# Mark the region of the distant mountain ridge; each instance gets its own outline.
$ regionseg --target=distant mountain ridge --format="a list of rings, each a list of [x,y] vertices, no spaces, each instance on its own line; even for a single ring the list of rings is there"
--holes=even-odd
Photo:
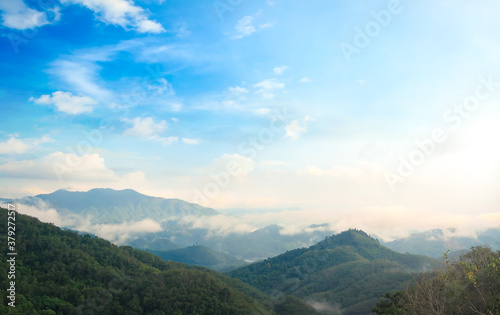
[[[160,257],[166,261],[173,261],[185,263],[189,265],[195,265],[209,268],[221,272],[225,272],[247,265],[245,261],[224,253],[215,251],[207,247],[200,245],[194,245],[185,248],[163,251],[147,250],[147,251]]]
[[[473,246],[485,245],[489,246],[494,250],[500,250],[500,229],[490,229],[483,231],[477,232],[476,237],[464,236],[459,236],[455,235],[455,229],[435,229],[429,231],[414,233],[407,237],[384,243],[383,245],[396,251],[404,253],[405,252],[437,258],[442,257],[443,253],[447,251],[461,251],[470,249]]]
[[[58,190],[50,194],[41,194],[34,197],[21,198],[18,202],[26,204],[36,204],[37,199],[44,201],[59,212],[76,214],[89,215],[99,220],[99,223],[120,223],[124,221],[138,221],[148,218],[157,221],[164,220],[171,217],[192,215],[199,216],[215,215],[220,214],[218,211],[178,199],[168,199],[157,197],[152,197],[141,194],[131,189],[119,190],[101,188],[97,188],[84,192],[76,192],[64,190]]]
[[[113,241],[119,239],[121,234],[116,232],[112,235],[100,233],[99,227],[108,224],[115,224],[110,228],[116,231],[120,224],[128,225],[147,219],[152,220],[156,227],[154,231],[141,230],[130,235],[124,242],[122,238],[120,244],[128,244],[140,249],[157,250],[161,251],[182,248],[196,244],[203,245],[215,251],[228,253],[235,257],[253,261],[271,257],[301,246],[307,246],[322,239],[332,233],[323,229],[291,235],[282,234],[283,227],[276,225],[270,225],[251,232],[228,232],[220,233],[208,226],[200,227],[192,223],[200,218],[213,216],[232,217],[212,209],[177,199],[168,199],[147,196],[130,189],[120,190],[98,188],[83,192],[76,192],[64,190],[59,190],[49,194],[42,194],[32,197],[25,197],[14,201],[20,204],[32,206],[43,211],[53,207],[70,225],[62,227],[102,236]],[[157,227],[162,227],[160,232]]]

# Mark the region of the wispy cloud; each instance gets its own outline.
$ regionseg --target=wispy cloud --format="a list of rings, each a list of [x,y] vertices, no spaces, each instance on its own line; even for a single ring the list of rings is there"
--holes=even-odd
[[[246,16],[240,19],[237,23],[235,27],[236,32],[238,33],[230,37],[232,39],[240,39],[244,37],[248,36],[258,31],[274,26],[274,22],[271,22],[260,24],[256,26],[254,24],[254,19],[262,13],[260,11],[254,15]]]
[[[47,13],[48,12],[42,12],[31,8],[26,5],[23,0],[11,0],[7,1],[0,1],[0,11],[2,11],[1,17],[3,21],[2,24],[9,28],[20,30],[32,29],[49,24],[59,19],[59,9],[57,6],[49,9],[48,11],[52,17],[51,19]]]
[[[294,141],[298,139],[301,134],[307,131],[307,128],[299,125],[299,121],[297,120],[292,120],[285,128],[286,135],[285,135],[289,140]]]
[[[273,72],[277,75],[281,75],[288,69],[290,68],[287,66],[281,66],[273,68]]]
[[[201,140],[199,139],[182,138],[182,142],[186,144],[193,145],[195,145],[200,144]]]
[[[100,67],[96,65],[95,61],[87,59],[84,55],[82,59],[78,56],[72,56],[70,57],[64,57],[52,63],[49,72],[55,75],[59,78],[73,90],[80,94],[90,95],[99,100],[108,100],[112,97],[112,93],[105,88],[100,82],[98,74]]]
[[[255,93],[262,96],[262,97],[267,98],[269,99],[274,97],[274,91],[284,89],[285,85],[286,84],[282,83],[275,79],[267,79],[255,84],[254,83],[254,87],[258,89]]]
[[[133,125],[131,128],[125,130],[124,135],[135,136],[143,138],[160,142],[165,145],[168,145],[173,143],[178,142],[178,137],[164,137],[160,135],[167,129],[168,125],[164,119],[156,124],[152,117],[137,117],[133,119],[122,119],[122,121],[129,123]]]

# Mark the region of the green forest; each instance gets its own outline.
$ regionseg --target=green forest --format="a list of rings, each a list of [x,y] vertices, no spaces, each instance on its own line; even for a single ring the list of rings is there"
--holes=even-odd
[[[269,294],[276,292],[293,295],[311,303],[321,303],[346,314],[366,314],[371,312],[371,308],[379,299],[379,295],[387,291],[396,291],[411,283],[418,272],[432,268],[437,265],[439,261],[423,256],[401,254],[386,248],[377,241],[362,231],[356,230],[350,230],[327,238],[313,246],[289,251],[282,255],[229,272],[230,276],[237,278]]]
[[[276,300],[241,282],[211,270],[200,267],[191,267],[180,263],[163,261],[160,257],[128,246],[118,247],[105,240],[88,235],[82,236],[74,232],[63,230],[51,224],[41,223],[38,219],[16,213],[16,276],[15,280],[16,294],[16,308],[10,308],[5,293],[2,298],[3,302],[0,308],[0,314],[186,314],[316,314],[313,308],[297,299],[284,297]],[[0,233],[3,252],[7,252],[7,211],[1,208],[0,213]],[[6,258],[0,261],[0,273],[6,276],[9,268]],[[5,276],[0,278],[0,287],[7,288],[10,280]]]
[[[421,273],[411,286],[392,294],[388,292],[372,309],[374,313],[391,315],[406,314],[445,314],[450,315],[461,314],[465,315],[480,314],[495,315],[500,313],[500,251],[495,252],[485,246],[478,246],[461,255],[456,261],[450,258],[445,254],[444,268],[427,273]]]
[[[475,247],[455,259],[446,254],[444,263],[424,256],[401,254],[386,248],[363,231],[349,230],[327,238],[312,246],[289,251],[279,256],[245,266],[224,274],[204,267],[165,260],[153,254],[127,246],[117,246],[100,238],[61,229],[51,224],[41,223],[38,219],[16,213],[16,279],[8,279],[9,263],[5,258],[0,263],[0,287],[7,289],[15,281],[16,308],[7,306],[10,301],[4,293],[0,314],[284,314],[394,314],[500,314],[500,252],[495,252],[488,247]],[[196,259],[206,260],[207,255],[219,263],[220,257],[200,246],[192,246],[183,251],[174,251],[185,259],[193,252]],[[4,253],[8,252],[7,243],[7,224],[1,224],[0,237]],[[0,209],[0,222],[7,222],[7,209]]]

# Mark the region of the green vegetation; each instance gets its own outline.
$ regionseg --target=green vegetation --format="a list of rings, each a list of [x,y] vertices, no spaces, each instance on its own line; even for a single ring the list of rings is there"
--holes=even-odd
[[[173,261],[185,263],[189,265],[194,265],[206,267],[221,272],[226,272],[248,264],[243,260],[238,259],[230,255],[212,250],[204,246],[198,245],[194,245],[189,247],[181,249],[177,249],[166,251],[161,251],[147,250],[147,251],[160,257],[166,261]]]
[[[88,235],[82,236],[74,232],[62,230],[54,225],[42,223],[36,219],[25,215],[16,214],[16,280],[16,308],[8,309],[6,294],[1,298],[3,302],[0,306],[0,314],[70,314],[74,313],[95,314],[272,314],[271,308],[287,303],[273,302],[264,294],[240,281],[201,267],[190,267],[180,263],[165,262],[155,255],[128,247],[118,247],[105,240]],[[5,253],[7,242],[7,211],[0,208],[0,242]],[[9,267],[5,258],[0,263],[0,274],[6,275]],[[0,278],[0,287],[6,289],[9,280],[5,276]],[[295,306],[297,300],[289,303]],[[241,291],[249,292],[253,297]]]
[[[488,247],[473,247],[469,252],[461,255],[458,261],[451,262],[445,254],[445,265],[443,269],[429,273],[422,273],[414,284],[403,291],[398,291],[394,294],[388,293],[371,309],[378,314],[461,314],[465,315],[472,314],[486,314],[491,315],[500,314],[500,251],[494,252]]]
[[[439,262],[427,257],[401,254],[388,249],[362,231],[350,230],[327,238],[313,246],[289,251],[283,254],[233,271],[228,274],[274,296],[287,295],[292,295],[308,301],[326,304],[332,309],[341,309],[344,314],[365,314],[370,313],[371,308],[378,299],[379,295],[385,292],[401,289],[413,279],[413,274],[426,268],[430,268]]]

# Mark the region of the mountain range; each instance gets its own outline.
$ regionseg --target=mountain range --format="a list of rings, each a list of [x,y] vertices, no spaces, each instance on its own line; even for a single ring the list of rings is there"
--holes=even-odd
[[[469,249],[474,246],[486,245],[490,247],[494,250],[500,250],[500,229],[489,229],[482,231],[478,231],[474,237],[470,236],[462,236],[456,235],[456,229],[435,229],[429,231],[414,233],[407,237],[394,240],[394,241],[383,243],[383,245],[394,250],[399,252],[423,255],[440,259],[447,250],[459,252]]]
[[[161,251],[183,248],[197,244],[202,245],[216,251],[250,261],[263,259],[274,256],[298,247],[311,245],[332,233],[324,229],[316,229],[312,232],[305,232],[289,235],[282,233],[283,227],[276,225],[271,225],[246,232],[227,232],[221,233],[208,227],[201,227],[194,224],[193,220],[206,221],[211,218],[222,220],[230,217],[210,208],[176,199],[168,199],[146,196],[130,189],[118,191],[110,189],[93,189],[87,192],[74,192],[63,190],[59,190],[50,194],[43,194],[32,197],[25,197],[14,201],[24,205],[45,209],[54,209],[63,217],[68,217],[72,225],[67,228],[105,237],[103,224],[114,225],[107,228],[122,238],[125,233],[119,233],[120,224],[132,224],[146,220],[152,220],[155,225],[155,230],[136,231],[122,243],[142,249]],[[91,222],[79,225],[78,221],[87,222]]]
[[[221,233],[208,227],[203,227],[193,224],[192,218],[202,221],[209,219],[221,220],[231,217],[213,209],[176,199],[168,199],[147,196],[130,189],[117,191],[110,189],[93,189],[87,192],[75,192],[59,190],[50,194],[43,194],[32,197],[25,197],[14,201],[30,206],[55,209],[62,216],[70,216],[73,221],[77,218],[83,221],[90,218],[91,222],[82,227],[77,224],[67,228],[98,235],[100,231],[90,229],[105,224],[113,224],[117,225],[138,222],[147,219],[154,221],[159,226],[154,230],[147,230],[133,233],[122,242],[136,248],[154,251],[167,251],[184,248],[198,244],[217,252],[233,256],[250,262],[269,258],[300,247],[309,246],[334,233],[324,224],[311,227],[311,232],[302,232],[291,235],[283,233],[284,226],[270,225],[246,232],[231,232]],[[500,229],[491,229],[477,233],[476,237],[458,236],[453,229],[437,229],[430,231],[415,233],[407,237],[384,243],[383,245],[398,252],[422,255],[439,258],[448,250],[457,251],[469,249],[471,246],[488,245],[495,249],[500,249]],[[121,236],[126,234],[119,231],[115,232]],[[212,265],[208,261],[202,265]],[[116,229],[115,225],[109,229]]]

